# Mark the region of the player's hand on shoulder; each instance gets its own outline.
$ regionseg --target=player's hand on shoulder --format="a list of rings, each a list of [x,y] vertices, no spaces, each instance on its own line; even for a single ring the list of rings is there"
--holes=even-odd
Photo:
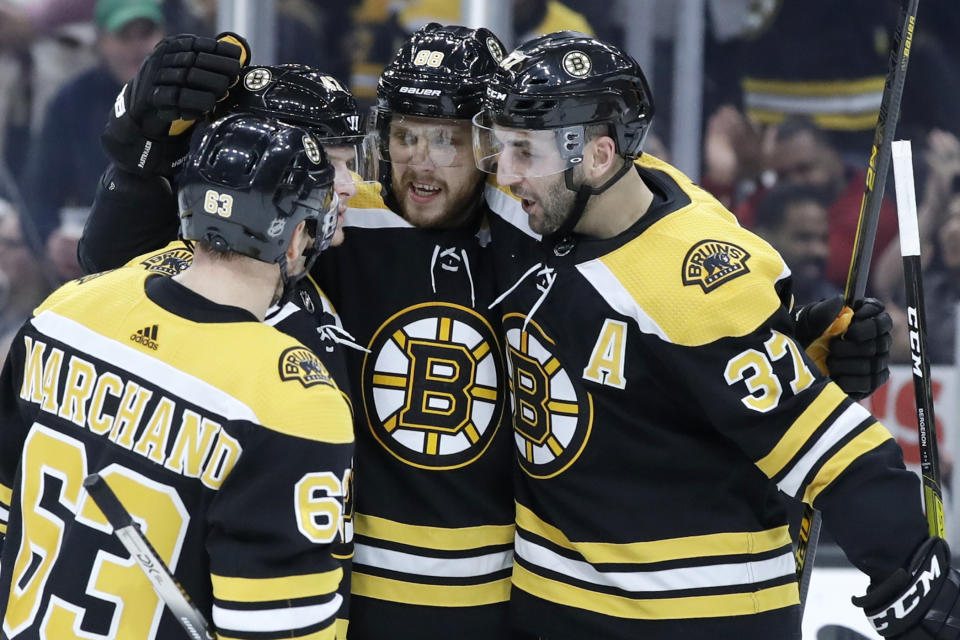
[[[242,67],[250,58],[249,46],[244,39],[234,34],[224,33],[216,39],[185,34],[165,37],[146,58],[134,79],[125,85],[115,102],[102,138],[103,143],[112,160],[125,170],[137,173],[171,175],[189,148],[189,131],[193,122],[212,112],[217,103],[228,95],[229,88],[237,82]]]
[[[796,337],[821,370],[838,384],[845,393],[858,400],[868,396],[889,378],[889,354],[892,341],[891,331],[893,323],[882,302],[872,297],[857,302],[843,335],[833,335],[845,321],[837,322],[844,309],[842,296],[838,296],[805,305],[794,312]]]
[[[916,551],[907,567],[899,569],[880,583],[871,586],[866,595],[853,598],[854,604],[864,609],[869,621],[881,636],[898,640],[957,640],[960,636],[960,573],[952,565],[949,547],[942,538],[929,538]]]

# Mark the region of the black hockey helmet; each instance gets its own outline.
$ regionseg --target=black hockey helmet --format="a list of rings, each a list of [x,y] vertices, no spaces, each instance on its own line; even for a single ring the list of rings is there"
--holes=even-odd
[[[494,124],[521,129],[557,129],[574,125],[607,124],[618,151],[623,157],[632,158],[640,155],[654,114],[654,106],[649,86],[639,65],[633,58],[615,46],[577,32],[559,31],[533,39],[515,50],[504,59],[497,75],[488,84],[485,116]]]
[[[252,113],[266,116],[307,129],[326,146],[348,146],[356,149],[355,158],[348,167],[355,175],[355,181],[375,182],[377,162],[372,140],[365,136],[363,118],[353,94],[336,78],[305,65],[293,64],[276,65],[245,68],[237,86],[231,89],[228,98],[217,109],[217,117],[231,113]]]
[[[559,233],[565,235],[577,224],[590,196],[601,193],[625,175],[632,164],[630,160],[640,155],[654,114],[654,107],[648,84],[637,62],[617,47],[578,32],[559,31],[530,40],[505,57],[496,76],[488,83],[484,110],[474,117],[473,139],[475,160],[478,168],[489,173],[505,172],[512,176],[535,177],[563,172],[567,187],[578,194],[574,208]],[[581,163],[589,125],[605,125],[609,136],[615,141],[617,152],[627,160],[619,171],[600,187],[573,184],[572,169]],[[510,152],[516,144],[504,142],[512,135],[523,135],[526,145],[535,144],[545,152],[535,159]]]
[[[487,83],[495,76],[504,51],[502,43],[492,32],[484,28],[475,29],[454,25],[444,26],[431,22],[415,32],[404,44],[380,76],[377,91],[377,103],[372,112],[370,130],[377,133],[381,159],[390,163],[389,142],[390,123],[406,116],[430,118],[470,120],[483,106]],[[470,163],[469,150],[464,159],[450,147],[449,125],[438,125],[437,131],[427,136],[431,146],[431,157],[436,166],[450,166],[455,162]]]
[[[317,255],[328,246],[336,229],[338,204],[333,186],[335,171],[322,148],[309,131],[259,115],[232,114],[208,125],[191,140],[191,148],[180,175],[178,193],[182,238],[189,241],[205,241],[216,251],[238,253],[267,263],[279,263],[286,282],[285,254],[297,225],[306,220],[315,242],[304,254],[307,258],[306,272]]]
[[[430,23],[415,32],[404,44],[380,76],[377,91],[377,110],[426,117],[469,119],[482,108],[487,83],[495,74],[504,54],[503,44],[492,32],[484,28],[475,29],[454,25],[443,26],[437,23]]]

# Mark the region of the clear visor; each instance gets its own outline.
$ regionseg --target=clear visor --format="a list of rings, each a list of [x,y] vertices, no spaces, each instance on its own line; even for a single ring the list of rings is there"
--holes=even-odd
[[[471,124],[469,120],[429,118],[391,114],[388,121],[374,127],[378,137],[377,148],[382,161],[394,164],[400,164],[421,167],[448,167],[469,166],[473,164],[470,147],[471,133]],[[381,116],[375,112],[375,120]]]
[[[319,139],[331,163],[336,171],[335,182],[339,184],[352,182],[356,184],[376,183],[378,175],[378,159],[376,151],[376,139],[371,135],[365,136],[329,137]]]
[[[512,128],[494,124],[488,113],[484,111],[473,117],[472,135],[474,160],[477,168],[484,172],[506,177],[521,178],[547,176],[559,173],[582,162],[583,156],[584,129],[582,125],[540,130]]]

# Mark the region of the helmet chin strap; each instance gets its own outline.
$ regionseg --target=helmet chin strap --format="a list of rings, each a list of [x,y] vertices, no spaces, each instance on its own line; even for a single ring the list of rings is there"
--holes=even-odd
[[[576,197],[570,213],[560,228],[548,236],[556,243],[561,241],[571,234],[581,219],[590,196],[601,194],[622,178],[634,165],[630,158],[625,158],[622,167],[603,184],[598,187],[591,187],[583,183],[578,187],[573,184],[572,174],[575,167],[567,168],[564,172],[564,179],[566,187],[570,190],[576,192]]]

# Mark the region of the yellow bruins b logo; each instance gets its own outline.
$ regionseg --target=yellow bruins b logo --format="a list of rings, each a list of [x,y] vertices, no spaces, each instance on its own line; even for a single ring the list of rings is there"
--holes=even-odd
[[[487,320],[472,310],[458,305],[429,303],[407,308],[387,320],[374,335],[363,368],[363,400],[369,425],[375,438],[396,457],[414,466],[433,469],[449,469],[468,465],[483,453],[497,429],[504,407],[504,369],[495,335]]]

